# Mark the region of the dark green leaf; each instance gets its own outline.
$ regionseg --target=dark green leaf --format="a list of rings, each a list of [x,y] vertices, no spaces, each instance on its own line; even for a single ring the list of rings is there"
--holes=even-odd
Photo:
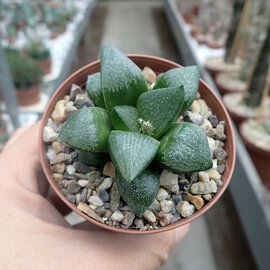
[[[103,44],[101,54],[101,84],[104,98],[106,106],[110,114],[114,106],[121,105],[129,105],[136,106],[136,103],[138,96],[144,92],[148,91],[147,84],[143,74],[140,68],[119,50],[115,47],[111,45],[107,44]]]
[[[93,74],[88,76],[86,84],[86,88],[87,92],[92,100],[96,106],[106,109],[106,106],[104,101],[103,94],[100,81],[100,72]]]
[[[138,99],[137,104],[137,108],[141,118],[145,121],[148,121],[152,126],[151,130],[148,134],[155,138],[159,138],[166,133],[171,126],[177,119],[181,110],[183,104],[184,98],[184,90],[182,85],[177,87],[171,87],[162,89],[158,89],[154,91],[149,91],[141,95]],[[144,128],[141,129],[144,131]]]
[[[114,129],[119,130],[129,131],[138,132],[140,131],[140,126],[138,122],[139,116],[139,114],[136,108],[131,106],[125,105],[121,106],[115,106],[111,113],[111,121]]]
[[[160,143],[160,147],[156,158],[163,166],[177,172],[188,172],[203,171],[212,168],[212,159],[207,138],[201,128],[197,125],[190,123],[181,123],[177,124],[175,123],[165,136],[162,139]]]
[[[59,139],[64,142],[77,149],[92,152],[107,152],[107,143],[109,135],[111,130],[111,126],[108,113],[104,109],[97,107],[83,107],[77,111],[72,114],[68,119],[61,130],[59,135]]]
[[[196,96],[198,90],[200,74],[199,68],[196,66],[187,66],[189,67],[179,68],[175,68],[168,71],[161,76],[157,82],[154,88],[155,89],[170,87],[176,87],[180,85],[184,85],[185,96],[184,103],[180,114],[181,114],[186,110],[189,108],[189,107],[193,102]]]
[[[148,167],[148,166],[154,158],[158,150],[160,142],[151,137],[139,133],[124,131],[112,131],[109,137],[108,146],[109,144],[109,152],[112,160],[114,164],[119,171],[125,179],[129,182],[142,173],[144,169]]]
[[[119,172],[116,172],[116,180],[117,186],[122,197],[130,208],[134,213],[141,217],[144,213],[149,207],[154,200],[157,194],[159,187],[159,176],[158,172],[149,170],[148,169],[138,176],[131,182],[126,181]]]

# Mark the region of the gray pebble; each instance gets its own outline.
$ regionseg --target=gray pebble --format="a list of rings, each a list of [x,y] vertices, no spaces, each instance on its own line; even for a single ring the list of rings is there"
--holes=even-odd
[[[216,180],[217,190],[218,188],[218,190],[222,187],[223,183],[221,180]]]
[[[78,154],[76,151],[74,151],[70,153],[73,161],[77,158]]]
[[[50,118],[48,118],[47,126],[53,129],[53,131],[57,133],[58,131],[59,133],[59,129],[56,123]]]
[[[111,216],[111,220],[113,221],[120,222],[124,219],[124,216],[121,211],[117,210],[115,211],[114,212]]]
[[[78,183],[74,180],[70,180],[72,181],[69,181],[69,183],[67,187],[68,191],[73,194],[80,192],[81,188]]]
[[[178,195],[172,195],[172,198],[175,203],[176,204],[177,204],[181,201],[183,200],[182,197],[182,195],[180,194],[176,194]]]
[[[52,149],[48,149],[47,154],[46,152],[46,156],[50,161],[54,159],[55,159],[56,155],[56,152]]]
[[[95,210],[96,213],[100,216],[105,214],[106,212],[106,211],[104,207],[105,206],[100,206],[102,207],[97,207]]]
[[[194,174],[193,172],[190,176],[190,182],[193,183],[197,182],[198,180],[198,174],[196,171]]]
[[[60,153],[57,155],[56,156],[56,157],[49,162],[53,165],[54,164],[61,163],[70,164],[72,161],[71,155],[70,154]]]
[[[68,189],[63,189],[65,188],[61,189],[62,192],[67,199],[71,202],[75,204],[76,200],[76,199],[75,195],[70,193]]]
[[[129,226],[127,227],[131,226],[135,217],[135,214],[133,212],[129,211],[128,210],[125,214],[124,219],[122,221],[123,224]]]
[[[96,179],[100,177],[100,172],[98,171],[91,171],[91,172],[86,174],[87,179],[92,182],[94,183]]]
[[[79,181],[78,179],[78,184],[82,187],[86,187],[88,185],[89,181],[84,179],[80,179]]]
[[[178,184],[178,175],[171,172],[165,169],[164,169],[161,174],[160,177],[160,185],[163,186],[168,187]]]
[[[157,199],[155,199],[150,206],[149,209],[154,211],[155,212],[156,212],[161,210],[161,208],[160,204]],[[166,198],[165,196],[164,200]]]
[[[102,184],[103,178],[99,177],[101,178],[97,178],[94,182],[94,186],[97,188],[99,185],[100,187],[101,182]]]
[[[153,223],[156,221],[156,217],[154,213],[152,211],[148,210],[146,210],[143,216],[148,222]]]
[[[216,128],[215,129],[215,134],[216,132],[215,138],[216,140],[225,141],[226,139],[226,135],[224,133],[224,125],[222,124],[218,124]]]
[[[217,167],[217,171],[221,174],[223,174],[224,171],[226,166],[225,163],[221,163],[223,164],[218,164]]]
[[[98,196],[90,196],[89,200],[88,201],[89,203],[94,205],[97,206],[103,206],[104,203],[103,202]]]
[[[70,92],[70,100],[74,101],[77,94],[82,92],[82,91],[81,87],[75,84],[72,84]]]
[[[47,143],[49,142],[53,142],[57,140],[58,135],[51,127],[45,126],[43,130],[43,141]]]
[[[110,193],[110,209],[113,211],[117,211],[115,210],[119,209],[120,201],[120,194],[117,187],[116,182],[114,182],[111,188]]]
[[[80,202],[85,202],[86,201],[87,193],[87,188],[84,188],[81,193],[80,200]]]
[[[199,125],[199,126],[203,124],[204,121],[202,116],[199,113],[195,112],[186,111],[184,115],[184,118],[183,118],[185,122],[189,122]]]
[[[113,179],[108,177],[104,179],[103,182],[99,185],[98,190],[105,190],[111,187],[112,183],[113,183]]]
[[[215,181],[210,180],[212,181],[206,182],[201,182],[195,183],[191,185],[191,189],[190,190],[192,194],[205,194],[216,193],[217,191],[217,186],[215,182]]]
[[[215,127],[216,129],[216,125],[217,126],[219,122],[217,116],[216,115],[212,115],[208,117],[208,119],[212,125],[214,129]]]
[[[107,191],[105,190],[100,190],[98,194],[100,199],[104,202],[108,202],[110,198],[110,197]]]
[[[171,222],[172,223],[174,223],[181,219],[181,217],[179,213],[177,211],[174,215],[173,213],[173,218]]]
[[[165,189],[161,188],[160,188],[157,194],[157,198],[159,201],[164,200],[167,198],[168,194],[168,193]]]
[[[219,161],[221,161],[225,160],[227,156],[227,152],[223,149],[221,148],[217,148],[219,149],[215,149],[213,152],[214,158],[215,158]]]
[[[77,172],[84,174],[86,174],[90,172],[91,171],[90,167],[84,164],[78,162],[74,162],[74,164],[73,164]]]
[[[69,175],[73,175],[76,171],[75,167],[72,165],[67,165],[66,167],[66,171]]]
[[[142,229],[144,227],[144,223],[142,219],[136,218],[135,217],[134,223],[137,229]]]
[[[172,210],[173,204],[173,202],[172,201],[162,200],[160,203],[162,211],[166,213],[168,213]]]
[[[69,175],[65,170],[64,174],[64,178],[67,179],[72,180],[76,179],[74,175]]]

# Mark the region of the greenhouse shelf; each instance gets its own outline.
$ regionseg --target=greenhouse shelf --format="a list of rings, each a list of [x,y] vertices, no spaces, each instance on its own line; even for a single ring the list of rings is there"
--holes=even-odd
[[[73,21],[68,24],[67,31],[54,40],[49,40],[45,43],[50,49],[52,57],[52,72],[43,77],[42,87],[42,91],[40,95],[40,102],[31,106],[22,106],[18,107],[19,117],[19,124],[20,126],[33,123],[41,116],[48,103],[50,98],[58,87],[68,76],[72,66],[72,64],[76,58],[76,53],[84,32],[85,26],[88,22],[91,15],[96,5],[97,0],[90,0],[76,3],[79,10]],[[9,103],[9,107],[16,107],[17,103],[13,100],[13,102]],[[5,104],[1,104],[3,112],[8,111]],[[10,90],[13,87],[9,87]]]
[[[234,201],[235,206],[239,216],[247,239],[259,270],[269,270],[270,262],[269,249],[270,251],[270,205],[266,198],[266,192],[259,176],[242,141],[236,128],[234,127],[236,143],[236,161],[234,173],[229,188],[230,192]],[[224,52],[223,49],[211,49],[204,45],[199,45],[197,41],[189,34],[190,26],[186,25],[182,17],[174,0],[164,0],[164,9],[183,60],[183,65],[199,65],[201,72],[201,76],[206,83],[220,96],[218,89],[211,77],[204,67],[204,61],[209,57],[221,56]]]

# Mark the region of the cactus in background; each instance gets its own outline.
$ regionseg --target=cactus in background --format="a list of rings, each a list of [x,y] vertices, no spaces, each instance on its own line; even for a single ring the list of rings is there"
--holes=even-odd
[[[257,1],[253,1],[252,4],[249,15],[250,19],[250,23],[248,27],[246,27],[245,32],[246,37],[245,44],[245,58],[240,74],[240,79],[246,82],[253,71],[255,61],[259,51],[267,30],[267,25],[269,22],[270,6],[270,2],[267,0],[261,0]]]
[[[233,8],[233,12],[230,26],[226,42],[225,47],[225,62],[227,62],[230,54],[233,43],[238,27],[243,9],[244,8],[245,0],[235,0],[234,3]]]
[[[257,60],[257,63],[252,75],[247,91],[247,95],[245,99],[245,102],[248,106],[255,107],[259,106],[261,102],[262,97],[264,88],[266,82],[270,59],[270,24],[268,23],[267,33],[265,38]]]

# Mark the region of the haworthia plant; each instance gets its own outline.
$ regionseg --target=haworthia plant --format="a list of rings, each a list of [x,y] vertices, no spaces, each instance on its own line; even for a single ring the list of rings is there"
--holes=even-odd
[[[101,73],[88,76],[87,90],[97,107],[84,107],[73,113],[65,123],[59,135],[60,140],[79,150],[79,161],[91,165],[101,166],[108,158],[108,152],[116,170],[116,183],[122,197],[134,213],[141,217],[153,201],[159,188],[159,169],[163,167],[173,171],[182,172],[202,171],[212,167],[212,159],[206,137],[200,127],[189,123],[176,123],[177,119],[193,102],[197,93],[199,81],[199,68],[194,66],[183,68],[178,68],[167,71],[160,78],[152,91],[148,90],[143,74],[140,68],[116,48],[105,43],[102,48],[101,59]],[[105,110],[99,107],[105,107]]]

